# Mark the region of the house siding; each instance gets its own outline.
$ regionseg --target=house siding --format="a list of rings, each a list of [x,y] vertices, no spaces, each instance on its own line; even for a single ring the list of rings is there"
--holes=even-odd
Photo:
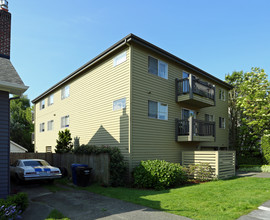
[[[9,134],[9,116],[10,118],[9,109],[9,93],[7,92],[0,91],[0,198],[6,198],[9,194],[9,180],[10,182],[9,173],[9,153],[10,149],[9,142],[10,137]]]
[[[223,117],[227,119],[227,102],[218,100],[217,92],[216,95],[216,106],[194,110],[201,112],[198,114],[204,121],[204,113],[214,114],[216,119],[216,142],[190,142],[180,143],[175,141],[175,118],[181,119],[181,108],[187,108],[191,109],[189,105],[184,105],[176,102],[175,91],[175,79],[178,78],[178,79],[182,78],[182,72],[186,71],[197,76],[206,81],[203,77],[163,57],[158,55],[153,52],[133,43],[132,66],[132,119],[132,126],[131,161],[134,168],[141,160],[156,159],[163,159],[172,162],[181,162],[181,152],[185,150],[195,150],[202,146],[228,146],[228,134],[227,129],[218,129],[218,116]],[[148,100],[165,103],[168,104],[168,120],[153,119],[148,117]],[[161,60],[168,64],[168,79],[161,78],[148,72],[148,56],[151,56]]]
[[[54,91],[54,104],[48,107],[48,101],[49,93],[45,98],[45,109],[39,109],[41,99],[35,105],[35,151],[41,152],[45,152],[46,146],[52,146],[52,150],[54,151],[59,130],[65,130],[61,128],[61,117],[69,114],[70,125],[68,128],[71,132],[72,138],[76,137],[80,137],[80,144],[103,145],[118,146],[127,160],[129,159],[129,126],[130,104],[130,92],[129,88],[130,75],[129,48],[125,47],[120,51],[118,51],[89,68],[68,83],[64,85],[60,88]],[[123,98],[126,98],[126,109],[113,111],[113,101]],[[113,65],[113,58],[125,50],[127,53],[127,60],[116,66]],[[70,85],[70,96],[61,101],[61,89],[66,85]],[[54,120],[54,129],[48,132],[47,123],[50,120]],[[45,122],[45,132],[39,132],[39,124]]]

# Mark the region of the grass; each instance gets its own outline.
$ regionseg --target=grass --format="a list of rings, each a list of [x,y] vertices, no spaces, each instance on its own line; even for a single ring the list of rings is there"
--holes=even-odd
[[[50,212],[49,216],[44,220],[53,220],[57,219],[66,220],[70,220],[69,218],[65,217],[62,213],[55,209],[54,209]]]
[[[270,172],[270,165],[240,165],[240,166],[238,170],[238,171],[249,172]]]
[[[255,209],[270,198],[270,179],[264,178],[244,177],[246,178],[239,178],[209,182],[201,184],[191,185],[173,189],[160,191],[135,189],[131,188],[117,188],[109,187],[105,188],[97,185],[93,185],[81,189],[130,202],[179,215],[188,217],[194,219],[236,219],[243,215],[247,214],[251,211]]]

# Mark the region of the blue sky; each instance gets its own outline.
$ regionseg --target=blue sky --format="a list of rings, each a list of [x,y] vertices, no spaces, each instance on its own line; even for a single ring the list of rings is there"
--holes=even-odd
[[[170,0],[164,1],[154,0],[119,1],[91,0],[58,0],[54,1],[20,0],[9,0],[9,8],[12,18],[11,61],[27,86],[31,87],[25,92],[31,100],[35,98],[43,92],[122,38],[130,33],[134,34],[150,42],[219,78],[224,80],[226,74],[241,70],[248,71],[253,67],[262,67],[268,74],[270,70],[270,15],[269,11],[270,5],[270,0],[228,0],[224,1],[210,0]]]

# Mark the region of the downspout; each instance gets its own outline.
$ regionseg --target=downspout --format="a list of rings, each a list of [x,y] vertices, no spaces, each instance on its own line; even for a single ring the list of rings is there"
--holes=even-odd
[[[129,63],[130,67],[129,72],[129,138],[128,142],[129,148],[129,170],[128,175],[130,180],[131,179],[132,163],[132,65],[133,49],[131,45],[126,38],[125,41],[125,43],[128,47],[129,45]]]

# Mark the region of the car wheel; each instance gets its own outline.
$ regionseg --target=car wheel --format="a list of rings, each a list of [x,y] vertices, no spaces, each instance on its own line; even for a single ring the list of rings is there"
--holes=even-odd
[[[62,176],[62,177],[66,177],[68,174],[68,172],[66,168],[65,167],[61,167],[58,169],[60,169]]]
[[[24,182],[19,178],[18,174],[16,174],[15,179],[16,184],[20,185],[21,184]]]

